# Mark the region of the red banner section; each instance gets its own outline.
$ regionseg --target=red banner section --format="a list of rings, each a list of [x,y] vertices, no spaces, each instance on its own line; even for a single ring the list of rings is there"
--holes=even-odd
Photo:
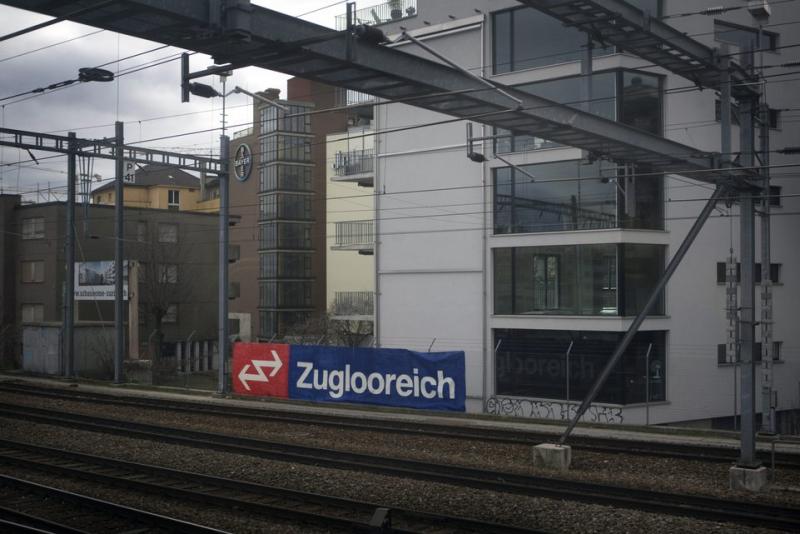
[[[232,381],[234,394],[256,396],[267,396],[283,398],[288,398],[288,385],[290,361],[290,346],[285,344],[239,343],[235,343],[233,347]]]

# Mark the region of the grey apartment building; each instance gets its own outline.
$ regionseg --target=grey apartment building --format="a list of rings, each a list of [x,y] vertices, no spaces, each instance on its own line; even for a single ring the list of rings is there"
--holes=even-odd
[[[217,216],[156,209],[124,208],[124,243],[126,259],[138,262],[138,300],[141,355],[146,358],[155,327],[154,307],[157,303],[164,307],[161,329],[165,343],[189,339],[210,340],[216,339],[217,281]],[[0,195],[0,334],[0,360],[5,365],[19,364],[22,352],[22,331],[26,326],[41,325],[60,327],[64,319],[66,204],[62,202],[22,205],[18,195]],[[81,271],[75,286],[102,284],[114,279],[114,206],[80,205],[76,207],[76,235],[75,260]],[[114,328],[114,300],[79,300],[75,307],[75,327],[90,325]],[[130,319],[125,305],[125,323]]]

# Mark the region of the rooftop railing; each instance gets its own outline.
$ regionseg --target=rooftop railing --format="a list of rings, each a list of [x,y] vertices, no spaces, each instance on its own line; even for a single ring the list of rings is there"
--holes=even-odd
[[[400,20],[417,15],[417,0],[391,0],[385,3],[360,9],[355,12],[355,24],[373,25],[377,25]],[[337,16],[335,20],[335,26],[337,31],[341,31],[347,29],[347,14]]]

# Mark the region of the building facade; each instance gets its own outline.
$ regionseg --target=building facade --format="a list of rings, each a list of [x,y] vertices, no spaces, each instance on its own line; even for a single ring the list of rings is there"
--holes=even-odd
[[[474,124],[475,137],[493,137],[476,145],[488,161],[476,164],[467,158],[464,122],[446,122],[447,116],[397,103],[375,107],[376,163],[375,189],[376,331],[378,344],[424,350],[466,350],[468,411],[566,419],[584,397],[714,189],[687,176],[667,175],[596,158],[578,149]],[[492,80],[710,152],[720,152],[719,97],[712,91],[698,91],[690,81],[596,42],[588,61],[586,34],[512,1],[419,0],[413,13],[402,20],[402,27],[459,65]],[[708,222],[586,416],[590,421],[658,424],[695,421],[704,426],[734,428],[738,387],[738,358],[724,349],[727,338],[725,260],[739,249],[738,205],[728,198]],[[800,396],[800,339],[793,325],[793,302],[800,298],[799,257],[792,229],[798,222],[797,184],[791,168],[773,172],[772,257],[774,334],[768,355],[773,364],[779,428],[796,430]],[[759,32],[745,9],[714,16],[674,17],[668,22],[711,47],[728,46],[736,59]],[[769,77],[770,147],[800,146],[800,130],[790,116],[798,83]],[[781,28],[765,27],[763,64],[772,65],[796,60],[796,50],[782,47]],[[655,16],[701,10],[712,3],[632,2]],[[791,3],[773,5],[773,21],[792,20],[800,13]],[[392,45],[413,54],[428,55],[409,41]],[[400,34],[400,24],[390,22],[380,27],[392,39]],[[772,165],[792,164],[793,156],[772,153]],[[733,151],[738,152],[738,127],[733,127]]]
[[[206,179],[202,180],[180,169],[166,165],[150,164],[143,166],[138,166],[126,176],[123,188],[123,204],[128,207],[192,211],[210,213],[219,212],[219,198],[206,192]],[[116,196],[115,185],[112,181],[92,191],[91,196],[92,204],[114,205]]]
[[[124,211],[125,260],[137,262],[137,291],[140,356],[146,358],[157,329],[157,313],[164,342],[195,340],[214,340],[216,336],[217,241],[208,237],[217,226],[217,216],[164,210],[126,207]],[[20,362],[23,326],[63,326],[64,314],[66,206],[63,202],[21,205],[19,195],[1,195],[0,199],[1,243],[3,284],[0,299],[2,310],[0,328],[2,332],[4,362]],[[79,294],[91,286],[104,285],[115,276],[112,269],[115,251],[114,207],[91,204],[86,211],[76,208],[76,297],[74,313],[76,325],[105,325],[113,330],[114,318],[114,298],[85,298]],[[129,323],[129,309],[126,304],[124,322]]]

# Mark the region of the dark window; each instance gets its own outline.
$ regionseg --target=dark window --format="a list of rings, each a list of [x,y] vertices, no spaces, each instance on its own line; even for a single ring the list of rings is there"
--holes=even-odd
[[[781,207],[781,202],[782,186],[774,186],[770,185],[770,198],[769,202],[770,206]]]
[[[624,333],[620,332],[608,332],[529,330],[495,330],[496,362],[496,390],[498,395],[567,400],[583,400]],[[649,401],[664,401],[666,368],[665,332],[639,331],[597,396],[596,402],[626,404],[645,402],[649,391]]]
[[[288,191],[311,191],[311,177],[312,167],[300,165],[276,164],[271,164],[260,169],[260,173],[259,192],[263,193],[281,190]]]
[[[494,230],[497,234],[618,228],[663,229],[663,180],[661,176],[650,175],[636,176],[631,180],[633,190],[618,184],[623,178],[621,171],[605,162],[584,164],[576,160],[523,166],[536,180],[510,167],[494,168]]]
[[[662,114],[662,77],[636,71],[614,70],[592,74],[592,90],[588,111],[596,115],[623,123],[656,135],[663,135]],[[575,76],[519,85],[515,88],[546,99],[578,109],[585,109],[584,97],[582,91],[583,77]],[[494,132],[499,136],[495,143],[495,153],[518,152],[557,147],[558,143],[528,135],[514,135],[506,130],[498,129]]]
[[[24,283],[39,283],[44,282],[44,261],[38,260],[34,261],[21,261],[21,281]]]
[[[311,255],[307,253],[279,252],[267,252],[260,255],[260,270],[259,277],[265,279],[287,279],[312,278]]]
[[[782,264],[778,263],[770,263],[770,279],[774,285],[781,283],[781,276]],[[717,284],[724,284],[727,282],[726,271],[726,262],[718,262],[716,265]],[[754,279],[757,284],[761,282],[762,278],[762,274],[761,263],[756,263],[754,267]],[[741,279],[741,263],[736,263],[736,283],[740,283]]]
[[[501,315],[543,314],[554,315],[611,315],[632,316],[642,309],[664,268],[664,247],[660,245],[618,244],[598,244],[537,247],[494,248],[494,314]],[[652,316],[664,314],[663,296],[651,312]]]
[[[768,117],[769,127],[772,129],[778,129],[780,126],[780,114],[781,114],[780,110],[772,109],[768,109]]]
[[[309,133],[311,128],[309,111],[312,107],[308,105],[302,105],[288,104],[284,103],[283,105],[288,108],[288,111],[272,106],[266,106],[260,110],[260,116],[262,123],[262,133],[267,133],[274,132]]]
[[[518,8],[493,13],[493,55],[494,73],[498,74],[532,68],[580,60],[585,51],[587,40],[586,33],[576,28],[567,27],[556,19],[530,8]],[[630,0],[632,4],[656,17],[661,15],[661,2],[657,0]],[[594,42],[593,57],[615,53],[613,47],[604,48],[601,44]]]
[[[735,45],[742,51],[749,45],[754,51],[757,47],[759,29],[716,20],[714,22],[714,36],[716,41],[724,42]],[[762,35],[764,40],[762,48],[766,50],[775,51],[777,46],[778,38],[778,34],[773,32],[762,30]]]
[[[260,225],[260,249],[311,249],[311,226],[307,223],[271,222]]]

